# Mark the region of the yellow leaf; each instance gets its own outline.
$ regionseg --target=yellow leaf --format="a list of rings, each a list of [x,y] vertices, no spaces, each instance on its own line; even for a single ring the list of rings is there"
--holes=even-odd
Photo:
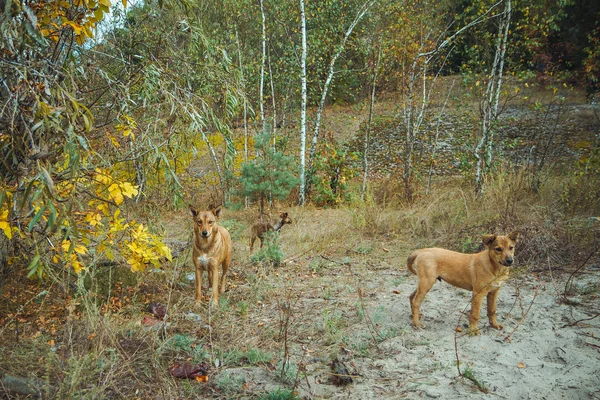
[[[518,367],[518,368],[522,368],[521,369],[526,367],[524,363],[523,362],[519,362]]]
[[[62,241],[61,246],[64,252],[67,253],[69,250],[71,245],[71,241],[67,239],[66,239]]]
[[[122,192],[123,195],[129,198],[133,198],[132,197],[137,195],[139,193],[138,192],[137,188],[130,183],[129,182],[125,182],[120,185]]]
[[[72,27],[74,31],[75,35],[80,35],[82,32],[84,28],[80,25],[72,21],[67,21],[65,24]]]
[[[7,221],[0,221],[0,228],[4,233],[5,235],[9,240],[12,239],[12,233],[10,225]]]
[[[75,250],[76,253],[81,254],[85,254],[89,251],[88,250],[85,246],[81,245],[76,245],[74,250]]]
[[[85,269],[81,263],[77,260],[73,260],[71,263],[75,273],[78,274],[83,270]]]
[[[121,189],[118,184],[114,183],[108,188],[111,198],[112,198],[116,205],[120,205],[123,201],[124,199],[122,194]]]

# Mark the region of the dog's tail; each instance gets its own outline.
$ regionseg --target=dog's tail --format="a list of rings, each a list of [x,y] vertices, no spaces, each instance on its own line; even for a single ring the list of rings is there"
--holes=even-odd
[[[414,274],[418,274],[417,273],[413,266],[416,259],[418,255],[418,253],[417,251],[413,251],[410,255],[407,260],[407,266],[408,270]]]

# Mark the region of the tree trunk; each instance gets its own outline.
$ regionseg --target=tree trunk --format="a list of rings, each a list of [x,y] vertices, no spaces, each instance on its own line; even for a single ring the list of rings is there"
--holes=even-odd
[[[373,71],[373,75],[372,88],[370,102],[368,119],[363,147],[363,180],[361,192],[361,200],[364,202],[367,183],[368,167],[368,156],[369,144],[371,132],[373,117],[376,93],[376,89],[379,69],[381,60],[382,50],[382,46],[380,45],[378,52],[377,60]]]
[[[270,77],[271,94],[272,100],[272,108],[273,106],[272,115],[272,134],[273,140],[272,138],[273,151],[276,151],[277,127],[277,121],[276,102],[274,82],[272,70],[270,53],[269,52],[268,62]]]
[[[433,169],[438,145],[440,126],[441,120],[449,98],[455,83],[455,80],[453,80],[441,110],[440,111],[438,116],[438,120],[436,126],[436,131],[433,144],[431,157],[426,188],[426,196],[428,196],[430,192],[431,183],[433,174]]]
[[[302,98],[301,103],[300,143],[300,174],[299,197],[299,205],[304,205],[305,201],[306,171],[306,162],[305,158],[306,154],[306,119],[307,97],[307,87],[306,64],[307,49],[306,32],[306,27],[305,4],[304,0],[300,0],[301,25],[302,37],[301,75],[301,94]]]
[[[264,7],[263,0],[260,0],[260,7],[262,19],[262,36],[261,40],[262,48],[261,69],[260,76],[260,91],[259,96],[260,108],[260,116],[262,124],[262,133],[266,133],[266,120],[264,110],[264,78],[266,59],[266,20],[264,12]]]
[[[478,196],[483,193],[486,175],[491,164],[493,153],[493,130],[498,118],[498,109],[499,99],[503,78],[503,69],[509,30],[511,11],[511,0],[505,0],[505,7],[499,27],[494,61],[490,70],[490,75],[483,101],[482,107],[481,138],[475,150],[474,155],[476,159],[475,184],[475,192]]]
[[[346,44],[355,27],[366,14],[370,8],[377,0],[368,0],[361,6],[354,19],[348,28],[341,43],[337,48],[330,62],[328,70],[328,74],[324,85],[323,90],[315,118],[313,133],[309,155],[307,171],[308,171],[306,183],[306,196],[310,195],[311,187],[312,165],[316,153],[318,138],[319,138],[321,117],[325,104],[330,86],[333,80],[335,63],[344,50]]]

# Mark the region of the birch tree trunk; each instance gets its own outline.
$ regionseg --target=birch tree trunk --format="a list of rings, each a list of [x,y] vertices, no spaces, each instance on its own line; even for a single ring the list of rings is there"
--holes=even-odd
[[[308,165],[307,169],[308,173],[306,185],[306,197],[310,194],[311,187],[312,165],[316,152],[320,129],[320,125],[322,114],[325,104],[330,86],[333,80],[335,71],[334,69],[336,61],[343,52],[346,44],[355,27],[366,14],[370,8],[377,0],[367,0],[360,8],[352,22],[346,31],[343,40],[337,47],[329,64],[327,77],[323,89],[315,118],[311,144],[309,154]]]
[[[302,39],[301,72],[301,111],[300,134],[300,164],[299,205],[304,205],[305,201],[306,173],[306,162],[305,158],[306,154],[306,118],[307,96],[306,55],[307,57],[306,25],[305,6],[304,0],[300,0],[300,11]]]
[[[262,36],[261,40],[262,48],[261,67],[260,78],[260,87],[259,100],[260,104],[259,106],[261,122],[262,122],[262,133],[266,133],[266,120],[264,110],[264,78],[266,59],[266,20],[264,10],[264,5],[263,0],[260,0],[260,7],[262,19]]]
[[[438,120],[436,126],[436,130],[432,148],[432,151],[430,163],[426,188],[426,196],[428,196],[430,192],[431,183],[432,179],[435,160],[437,153],[438,143],[439,139],[440,127],[441,120],[449,98],[455,83],[455,80],[453,80],[443,105],[438,115]]]
[[[272,121],[272,132],[273,140],[272,144],[273,146],[273,150],[276,151],[277,127],[277,121],[276,102],[274,82],[272,70],[270,52],[269,53],[268,62],[270,78],[271,93],[272,101],[272,109],[273,107],[272,114],[273,112]]]
[[[498,118],[498,111],[499,97],[503,80],[503,70],[509,30],[511,11],[511,0],[505,0],[505,7],[499,27],[494,60],[490,72],[489,79],[484,96],[482,107],[481,138],[475,150],[474,155],[476,159],[475,186],[475,193],[479,195],[483,193],[486,175],[491,164],[493,153],[493,142],[494,126]]]
[[[369,166],[368,161],[368,154],[371,131],[374,109],[378,76],[380,66],[382,50],[382,46],[380,46],[379,49],[376,63],[374,67],[373,74],[372,88],[370,102],[368,119],[363,147],[363,180],[361,192],[361,200],[364,202],[367,183],[368,169]]]
[[[487,17],[503,1],[501,0],[489,7],[485,13],[473,21],[459,29],[451,35],[447,36],[445,31],[439,35],[434,48],[426,52],[422,51],[433,32],[427,32],[422,39],[419,50],[412,63],[408,73],[409,79],[407,92],[403,106],[404,120],[403,125],[397,127],[396,132],[403,128],[406,132],[406,146],[404,154],[404,164],[403,179],[405,195],[408,201],[412,201],[413,195],[412,181],[413,173],[413,154],[416,141],[426,113],[430,95],[445,61],[440,68],[428,88],[427,81],[428,66],[440,55],[442,50],[450,45],[454,39],[469,28],[481,23],[492,17]],[[417,78],[422,80],[421,96],[417,96]],[[446,60],[452,49],[451,47],[446,54]]]

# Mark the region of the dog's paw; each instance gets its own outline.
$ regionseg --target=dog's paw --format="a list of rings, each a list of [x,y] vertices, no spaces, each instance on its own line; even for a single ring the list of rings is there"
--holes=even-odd
[[[413,322],[412,324],[414,328],[419,329],[425,329],[425,325],[423,323],[419,322]]]
[[[499,324],[495,323],[497,324],[490,324],[492,328],[499,330],[502,330],[504,328],[503,325]]]
[[[476,336],[481,335],[481,331],[476,327],[474,328],[469,328],[469,333],[468,331],[469,336]]]

